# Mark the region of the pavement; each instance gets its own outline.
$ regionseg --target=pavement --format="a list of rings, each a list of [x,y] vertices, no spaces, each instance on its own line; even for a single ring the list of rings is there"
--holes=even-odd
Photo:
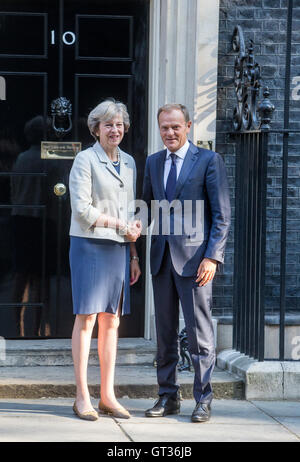
[[[279,400],[267,401],[255,399],[245,400],[245,380],[239,376],[217,367],[213,371],[212,381],[214,397],[211,420],[206,423],[193,423],[189,420],[196,402],[192,399],[194,375],[192,371],[178,372],[178,379],[183,397],[180,414],[153,419],[144,417],[144,411],[152,406],[157,396],[157,382],[154,361],[156,350],[155,343],[141,339],[120,339],[115,376],[115,392],[119,400],[130,412],[132,417],[127,420],[101,415],[96,422],[81,421],[73,412],[72,407],[76,390],[70,340],[66,339],[21,341],[3,341],[0,347],[0,442],[78,442],[82,443],[95,442],[104,443],[97,447],[98,454],[112,456],[119,448],[121,452],[116,456],[133,456],[122,451],[122,447],[134,448],[138,445],[162,443],[158,447],[163,447],[166,443],[186,446],[186,453],[174,454],[179,459],[189,455],[189,445],[205,442],[300,442],[300,400]],[[100,386],[100,370],[96,343],[94,338],[89,359],[88,380],[93,406],[97,409]],[[144,448],[144,452],[131,458],[143,460],[148,457]],[[149,452],[148,456],[171,455],[167,454]],[[115,451],[112,455],[103,451]]]
[[[151,419],[144,416],[144,410],[152,406],[153,399],[132,399],[123,397],[119,401],[131,412],[132,418],[125,420],[101,415],[97,421],[91,422],[80,420],[72,411],[73,398],[15,399],[0,399],[0,442],[106,442],[105,451],[121,451],[122,443],[132,443],[127,447],[135,447],[135,444],[146,442],[155,443],[185,443],[188,448],[188,443],[203,442],[300,442],[300,401],[254,401],[223,399],[217,399],[213,400],[212,417],[208,423],[191,423],[190,418],[195,402],[190,399],[183,399],[180,414]],[[92,399],[93,406],[97,408],[98,399]],[[141,453],[138,459],[143,460]]]

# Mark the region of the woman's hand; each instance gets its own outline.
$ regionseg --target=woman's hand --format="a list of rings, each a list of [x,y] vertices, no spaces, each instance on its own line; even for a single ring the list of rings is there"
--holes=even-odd
[[[130,285],[131,285],[135,284],[138,280],[141,274],[141,272],[138,260],[136,259],[131,259],[130,264]]]
[[[142,230],[142,226],[141,221],[137,220],[129,223],[128,223],[127,227],[127,231],[125,235],[127,239],[131,242],[136,242],[136,241],[140,236]]]

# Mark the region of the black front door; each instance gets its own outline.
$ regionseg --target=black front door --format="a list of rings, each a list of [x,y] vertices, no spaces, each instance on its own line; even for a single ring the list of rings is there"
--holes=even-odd
[[[146,113],[148,2],[136,0],[38,0],[1,0],[0,5],[0,336],[7,338],[70,337],[73,323],[71,289],[68,255],[69,245],[70,206],[68,188],[68,178],[73,159],[41,159],[41,141],[54,141],[58,139],[50,119],[52,101],[61,96],[70,101],[72,129],[63,137],[63,141],[81,142],[83,150],[94,142],[89,133],[86,122],[88,112],[106,97],[113,97],[127,104],[132,125],[121,147],[135,157],[138,170],[137,190],[140,195],[145,156],[147,125]],[[144,305],[144,275],[131,292],[131,315],[121,319],[120,337],[143,336]],[[58,184],[66,185],[66,193],[57,196]],[[140,241],[138,248],[140,255],[144,255],[144,247]]]

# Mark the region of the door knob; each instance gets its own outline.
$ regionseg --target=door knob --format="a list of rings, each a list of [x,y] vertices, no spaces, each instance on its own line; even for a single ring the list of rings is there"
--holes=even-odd
[[[62,196],[66,193],[66,189],[67,189],[65,185],[62,183],[57,183],[54,187],[54,193],[58,196]]]

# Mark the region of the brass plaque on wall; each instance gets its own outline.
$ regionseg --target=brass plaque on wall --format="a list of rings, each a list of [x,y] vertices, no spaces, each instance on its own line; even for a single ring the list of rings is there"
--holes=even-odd
[[[41,159],[73,159],[81,149],[81,142],[65,142],[59,141],[55,142],[45,141],[41,141]]]

